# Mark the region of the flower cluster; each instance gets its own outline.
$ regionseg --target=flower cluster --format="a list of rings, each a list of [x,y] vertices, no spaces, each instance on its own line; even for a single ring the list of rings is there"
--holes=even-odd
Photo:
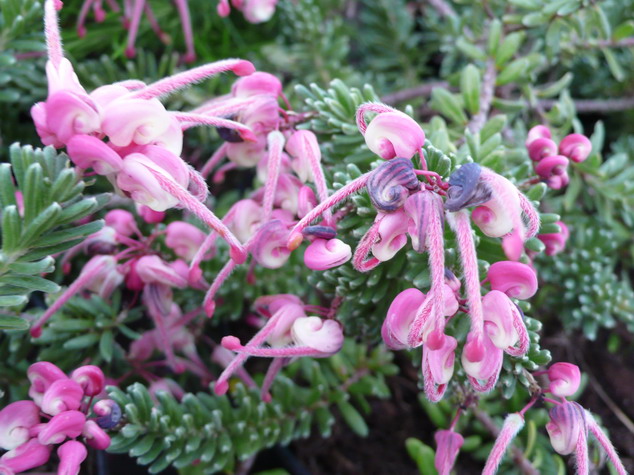
[[[534,169],[541,179],[551,188],[557,190],[563,188],[569,183],[568,168],[570,160],[577,163],[585,161],[592,151],[592,144],[586,136],[574,133],[567,136],[558,144],[552,140],[551,132],[546,126],[538,125],[529,130],[525,144],[530,158],[534,163]]]
[[[523,356],[528,350],[529,340],[521,312],[510,298],[530,298],[537,290],[537,279],[531,267],[516,261],[522,256],[525,239],[535,235],[539,227],[539,216],[529,201],[508,179],[474,163],[463,164],[446,183],[435,172],[427,171],[422,149],[426,136],[418,124],[408,116],[383,104],[369,103],[358,108],[357,124],[371,150],[387,161],[342,188],[307,214],[292,231],[289,248],[297,247],[308,224],[351,193],[366,188],[377,213],[374,223],[360,241],[353,258],[355,269],[365,272],[390,259],[411,240],[413,250],[428,253],[432,287],[427,294],[413,288],[403,291],[392,303],[382,329],[383,339],[391,349],[413,348],[423,344],[423,370],[426,394],[430,400],[437,401],[442,397],[453,372],[457,339],[444,333],[447,320],[462,310],[471,317],[471,328],[462,355],[462,363],[474,388],[479,391],[490,391],[499,377],[504,352],[514,356]],[[467,207],[473,207],[471,219],[487,236],[502,238],[502,245],[509,261],[495,263],[488,272],[492,290],[482,297],[474,242]],[[455,233],[461,257],[467,299],[462,299],[460,293],[461,282],[444,266],[444,224],[447,220]],[[417,154],[424,168],[415,170],[412,159]],[[364,117],[369,111],[377,114],[368,126]],[[425,176],[426,182],[419,181],[418,176]]]
[[[235,9],[241,11],[248,22],[256,24],[266,22],[271,19],[275,11],[278,0],[231,0],[231,3]],[[217,7],[217,11],[220,16],[225,17],[229,15],[231,10],[231,6],[228,0],[219,0]]]
[[[110,438],[105,431],[116,426],[121,418],[121,409],[114,401],[102,398],[105,385],[104,373],[97,367],[90,365],[79,367],[68,376],[52,363],[39,361],[28,368],[27,375],[30,382],[29,395],[31,399],[11,403],[0,411],[0,447],[7,451],[0,459],[0,473],[7,475],[23,472],[45,464],[56,445],[59,459],[58,474],[77,474],[87,455],[86,445],[99,450],[104,450],[110,446]],[[93,404],[95,397],[100,399]]]

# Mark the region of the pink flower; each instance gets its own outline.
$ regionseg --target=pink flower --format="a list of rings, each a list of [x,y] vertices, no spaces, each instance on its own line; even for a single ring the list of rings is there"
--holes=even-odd
[[[411,288],[403,291],[396,296],[392,302],[389,308],[381,330],[381,335],[384,342],[390,349],[398,350],[408,348],[408,337],[410,329],[419,308],[423,303],[426,295],[416,288]]]
[[[81,168],[85,169],[92,168],[98,175],[112,175],[120,171],[123,165],[123,161],[119,154],[101,140],[95,137],[88,135],[75,135],[69,139],[67,146],[67,150],[70,157],[74,164]]]
[[[98,367],[93,365],[84,365],[74,370],[71,374],[71,379],[80,385],[85,395],[91,397],[97,396],[99,394],[105,389],[105,377],[102,370]]]
[[[454,465],[459,452],[464,442],[462,435],[451,430],[440,430],[435,433],[435,439],[437,447],[434,460],[434,465],[439,475],[449,475]]]
[[[549,411],[550,419],[546,426],[552,446],[556,452],[562,455],[566,455],[570,454],[576,450],[579,444],[586,445],[587,430],[585,416],[585,412],[581,406],[574,402],[567,402],[557,405]]]
[[[352,255],[351,247],[339,239],[315,239],[307,248],[304,255],[304,261],[307,267],[313,270],[322,271],[339,266],[351,259]]]
[[[342,348],[344,339],[342,327],[339,323],[333,320],[324,320],[315,316],[309,317],[300,317],[294,321],[291,332],[294,342],[299,346],[304,346],[315,350],[324,356],[327,356],[336,353]]]
[[[541,125],[537,125],[530,129],[527,135],[527,138],[525,144],[527,148],[533,141],[540,138],[544,138],[551,139],[551,133],[547,126]]]
[[[246,20],[254,24],[266,22],[272,17],[275,12],[276,5],[278,0],[244,0],[244,3],[241,8]]]
[[[483,353],[480,360],[478,360],[479,354],[475,357],[471,355],[469,344],[474,341],[471,332],[467,338],[467,343],[462,353],[461,363],[468,376],[470,381],[475,389],[480,392],[488,392],[495,386],[501,369],[503,358],[503,351],[495,346],[490,337],[486,334],[482,337],[483,349]],[[485,384],[480,384],[481,380]]]
[[[442,335],[441,340],[441,344],[435,349],[431,349],[429,345],[423,345],[423,372],[425,388],[425,393],[428,399],[433,402],[440,401],[453,374],[455,358],[455,350],[457,346],[457,340],[450,336]]]
[[[52,447],[45,444],[41,444],[36,438],[33,438],[18,447],[7,452],[0,457],[0,470],[3,468],[8,468],[14,473],[18,473],[26,471],[44,464],[49,460]]]
[[[67,438],[77,438],[81,433],[86,420],[85,415],[81,412],[74,410],[66,410],[55,415],[44,427],[38,434],[38,441],[44,445],[57,444],[62,442]]]
[[[146,223],[152,224],[156,224],[162,222],[165,218],[165,212],[161,211],[156,211],[152,209],[147,206],[136,203],[136,208],[139,215]]]
[[[372,204],[378,211],[388,213],[393,212],[400,208],[404,205],[410,194],[420,190],[421,185],[414,171],[412,162],[408,159],[404,158],[396,158],[387,162],[383,163],[372,172],[367,184],[367,188]]]
[[[128,211],[121,209],[114,209],[107,212],[104,218],[106,225],[107,226],[115,229],[118,234],[122,236],[129,237],[135,234],[140,234],[136,222],[134,215]]]
[[[570,235],[568,227],[562,221],[557,221],[556,224],[560,226],[561,231],[558,233],[541,234],[537,236],[546,246],[545,254],[549,256],[553,256],[560,253],[565,249],[566,243]]]
[[[39,407],[33,402],[25,400],[12,403],[5,407],[0,412],[0,448],[7,450],[12,450],[27,442],[30,439],[29,432],[31,428],[40,423]]]
[[[176,221],[169,224],[166,229],[166,237],[165,241],[166,245],[172,249],[176,255],[188,261],[192,260],[198,249],[202,244],[206,236],[200,229],[193,225],[182,221]]]
[[[384,262],[390,260],[401,249],[407,244],[408,217],[404,210],[400,209],[397,211],[389,214],[379,213],[377,216],[379,241],[372,245],[372,253],[377,260]]]
[[[550,383],[549,391],[554,395],[560,397],[568,397],[574,395],[579,388],[581,377],[579,367],[571,363],[559,362],[550,366],[547,373]]]
[[[512,261],[500,261],[491,265],[487,274],[487,279],[490,283],[493,290],[498,290],[513,298],[524,300],[531,298],[536,293],[538,286],[537,277],[533,268],[523,263]]]
[[[54,416],[62,413],[66,411],[73,411],[79,409],[84,395],[82,388],[76,381],[66,378],[54,381],[45,392],[42,399],[41,406],[42,412]]]
[[[519,310],[506,294],[496,290],[492,290],[484,296],[482,300],[484,317],[485,331],[495,346],[500,349],[516,357],[522,356],[528,351],[530,342],[526,328]],[[520,343],[519,347],[515,348],[516,343]]]
[[[557,155],[557,144],[549,138],[537,138],[531,142],[527,146],[528,152],[531,159],[536,162],[540,162],[546,157]]]
[[[98,450],[105,450],[110,446],[111,440],[107,433],[100,427],[98,423],[93,420],[88,420],[85,424],[82,431],[82,435],[85,439],[87,444],[94,448]]]
[[[51,385],[56,381],[62,379],[67,379],[66,374],[60,370],[57,366],[51,363],[43,361],[32,364],[27,371],[27,376],[31,384],[28,395],[39,406],[41,406],[44,394]]]
[[[282,92],[282,82],[275,76],[265,72],[254,72],[253,74],[240,78],[234,82],[231,90],[233,97],[249,97],[261,95],[269,95],[277,98]]]
[[[60,461],[58,468],[58,475],[78,475],[79,473],[81,463],[84,461],[87,455],[87,451],[85,447],[82,443],[72,440],[66,442],[58,448],[57,453],[59,457]]]
[[[559,146],[559,150],[560,154],[565,156],[578,163],[586,160],[592,151],[592,144],[588,138],[581,134],[570,134],[562,140]]]
[[[553,189],[559,189],[567,185],[569,181],[567,170],[569,162],[567,158],[561,155],[555,155],[553,156],[549,156],[541,160],[535,167],[536,173],[545,180],[549,187]]]
[[[370,150],[381,157],[388,160],[398,157],[410,159],[419,152],[425,141],[425,134],[418,124],[412,118],[405,114],[395,110],[380,113],[372,120],[365,131],[361,130],[364,133],[366,144]],[[366,112],[362,105],[357,114]]]

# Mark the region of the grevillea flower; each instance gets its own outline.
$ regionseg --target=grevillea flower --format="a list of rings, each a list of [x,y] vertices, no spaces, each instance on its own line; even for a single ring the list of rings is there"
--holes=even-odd
[[[419,125],[411,117],[384,104],[372,103],[367,103],[360,106],[357,112],[357,125],[364,136],[368,148],[374,153],[387,160],[399,157],[410,159],[419,152],[425,141],[425,134]],[[365,117],[366,112],[378,112],[377,116],[366,126]]]
[[[233,7],[241,11],[248,22],[256,24],[266,22],[273,16],[278,0],[232,0]],[[217,12],[222,18],[230,15],[231,7],[228,0],[219,0],[217,7]]]
[[[377,210],[387,213],[393,212],[402,207],[405,203],[411,193],[420,189],[420,183],[415,173],[411,160],[403,158],[397,158],[382,164],[373,171],[367,183],[367,188],[372,204]]]
[[[378,241],[372,245],[372,253],[376,259],[382,262],[388,261],[394,257],[398,251],[404,247],[407,243],[408,219],[407,214],[401,209],[395,212],[387,214],[381,213],[377,215],[376,221],[378,224]]]
[[[449,382],[453,374],[455,358],[455,350],[457,346],[457,339],[443,334],[440,345],[432,349],[429,344],[423,346],[423,352],[422,369],[424,378],[425,394],[428,399],[433,402],[438,402],[443,396]]]
[[[549,391],[554,395],[560,397],[568,397],[574,395],[579,388],[581,377],[580,371],[578,366],[570,363],[558,362],[552,365],[551,365],[547,372],[550,382]]]
[[[550,421],[546,426],[552,445],[556,452],[562,455],[567,455],[578,450],[581,446],[585,447],[587,443],[587,430],[584,410],[578,403],[567,401],[554,407],[549,411]],[[577,453],[578,457],[582,454],[582,459],[577,459],[578,467],[585,466],[587,471],[587,459],[583,460],[587,455],[587,448]],[[584,472],[578,469],[580,473]]]
[[[470,381],[475,390],[481,392],[487,392],[492,390],[496,383],[500,372],[503,360],[503,350],[497,348],[487,333],[483,335],[481,344],[482,352],[481,356],[478,352],[480,348],[474,344],[475,338],[472,333],[469,333],[465,347],[462,353],[461,361],[463,368],[467,374]]]
[[[439,475],[449,475],[454,465],[459,452],[464,442],[462,435],[451,430],[440,430],[435,433],[435,439],[437,448],[434,459],[434,465]]]
[[[0,447],[5,450],[11,450],[15,449],[30,439],[29,430],[40,422],[39,408],[33,401],[18,401],[8,405],[0,411]]]
[[[557,155],[558,148],[556,143],[549,138],[540,137],[534,140],[527,145],[529,156],[533,161],[537,162],[541,162],[544,158],[553,156]]]
[[[559,145],[559,153],[569,158],[573,161],[578,163],[586,160],[592,151],[592,144],[588,138],[581,134],[570,134],[563,139]]]
[[[200,229],[193,225],[182,221],[176,221],[169,224],[166,229],[166,235],[165,244],[173,250],[176,255],[190,262],[204,241],[206,236]]]
[[[498,290],[513,298],[524,300],[531,298],[536,293],[538,286],[537,276],[533,268],[523,263],[511,261],[501,261],[490,265],[487,275],[492,290]]]
[[[352,256],[351,247],[339,239],[315,239],[307,248],[304,254],[304,261],[307,267],[313,270],[326,270],[341,265],[349,260]]]
[[[71,440],[66,442],[58,448],[57,453],[59,457],[60,461],[58,468],[58,474],[63,475],[78,475],[81,463],[84,461],[87,455],[87,450],[83,444],[73,440]]]
[[[495,346],[511,355],[516,357],[523,356],[528,351],[530,342],[528,334],[520,311],[507,295],[497,290],[492,290],[483,297],[482,302],[485,331]],[[519,343],[518,347],[514,346]]]
[[[569,183],[569,178],[567,172],[569,161],[565,156],[559,155],[553,155],[542,159],[535,167],[536,173],[542,178],[543,178],[548,186],[553,189],[560,189]]]
[[[49,459],[52,447],[40,443],[37,438],[33,438],[14,449],[7,452],[0,457],[0,470],[5,469],[9,469],[11,474],[23,472],[39,466],[45,464]]]
[[[107,212],[104,218],[106,226],[114,229],[119,236],[129,237],[135,234],[140,235],[140,232],[137,226],[134,215],[128,211],[121,209],[115,209]]]

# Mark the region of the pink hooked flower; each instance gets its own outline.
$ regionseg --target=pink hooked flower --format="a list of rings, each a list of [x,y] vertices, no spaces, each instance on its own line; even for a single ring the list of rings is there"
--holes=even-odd
[[[581,134],[570,134],[563,139],[559,145],[559,150],[560,154],[565,156],[577,163],[585,161],[592,151],[592,144],[588,138]]]
[[[568,227],[561,221],[557,221],[556,224],[561,228],[559,233],[540,234],[536,236],[546,245],[545,254],[549,256],[557,255],[565,249],[566,243],[570,235]]]
[[[524,300],[531,298],[536,293],[538,286],[537,277],[534,269],[527,265],[519,262],[511,261],[500,261],[491,265],[487,273],[487,279],[489,282],[492,290],[498,290],[513,298]]]
[[[435,439],[437,447],[434,460],[434,465],[439,475],[450,475],[452,469],[459,452],[464,442],[462,435],[451,430],[440,430],[435,433]]]
[[[564,398],[574,395],[577,391],[579,387],[581,379],[580,370],[578,366],[570,363],[561,362],[557,362],[548,369],[547,374],[550,381],[549,392],[556,396]]]

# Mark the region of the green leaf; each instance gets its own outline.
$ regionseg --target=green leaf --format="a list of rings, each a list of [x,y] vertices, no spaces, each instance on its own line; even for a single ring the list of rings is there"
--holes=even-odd
[[[53,272],[54,268],[55,260],[52,256],[48,256],[43,259],[33,262],[22,262],[18,261],[13,263],[8,266],[11,271],[21,274],[25,274],[34,275]]]
[[[634,20],[627,20],[616,27],[613,32],[612,37],[613,41],[617,42],[624,39],[634,35]]]
[[[523,17],[522,22],[523,25],[529,27],[534,27],[542,25],[548,22],[551,16],[547,13],[539,11],[541,12],[534,12],[527,15]]]
[[[30,326],[28,321],[24,319],[19,317],[9,316],[0,316],[0,330],[27,330]],[[0,297],[0,307],[7,306],[13,306],[16,304],[8,305],[3,305],[3,299],[9,299],[12,297]],[[25,296],[24,298],[25,302],[26,300]]]
[[[460,86],[463,99],[467,110],[473,115],[477,114],[480,108],[481,77],[479,69],[471,63],[463,69],[461,76],[461,81]]]
[[[496,61],[496,66],[501,67],[507,63],[518,51],[523,41],[525,36],[523,32],[515,32],[506,36],[499,48],[495,57]]]
[[[527,73],[530,62],[529,62],[528,58],[519,58],[506,66],[496,78],[496,85],[500,86],[514,82],[522,78],[526,78],[528,77]]]
[[[31,245],[47,230],[55,226],[57,219],[61,213],[62,209],[58,203],[52,203],[43,211],[24,229],[21,240],[21,244],[23,247],[27,247]]]
[[[71,339],[67,341],[63,344],[63,348],[69,350],[77,350],[87,348],[91,346],[96,345],[99,340],[99,335],[95,333],[91,333],[79,336]]]
[[[491,21],[489,28],[489,34],[487,42],[487,50],[490,56],[495,56],[500,43],[502,30],[502,25],[501,21],[497,17]]]
[[[369,431],[368,427],[365,421],[358,411],[348,402],[343,400],[336,403],[345,421],[356,434],[362,437],[366,437],[368,435]]]
[[[414,438],[408,438],[405,442],[407,451],[409,455],[415,462],[421,475],[438,475],[434,465],[435,451],[430,447],[418,439]]]
[[[610,71],[616,80],[620,82],[624,80],[625,74],[621,66],[616,58],[614,54],[610,49],[606,48],[602,48],[601,50],[608,64]]]
[[[2,249],[3,253],[8,255],[11,254],[20,248],[21,240],[20,241],[21,229],[21,221],[17,207],[15,205],[11,205],[4,208],[2,219],[2,227],[1,231],[2,237]]]
[[[19,306],[27,303],[28,299],[25,295],[8,295],[4,296],[0,296],[0,307],[10,307]]]
[[[30,291],[41,291],[47,293],[57,293],[61,288],[55,283],[38,276],[34,276],[21,274],[12,274],[14,273],[0,277],[0,284],[10,285],[27,289]]]
[[[525,246],[526,248],[535,252],[542,252],[545,250],[545,246],[543,242],[537,238],[536,237],[532,237],[525,242]]]
[[[503,114],[498,114],[487,121],[483,127],[480,132],[480,138],[483,143],[487,141],[491,137],[495,134],[502,131],[507,122],[507,116]]]
[[[431,107],[435,109],[457,124],[467,124],[467,118],[459,101],[455,96],[448,91],[442,88],[433,88],[432,95]]]
[[[99,347],[100,353],[103,358],[106,362],[110,362],[112,360],[114,345],[114,340],[112,331],[108,330],[101,335],[99,343]]]
[[[567,88],[571,83],[574,76],[571,72],[567,72],[557,81],[545,88],[537,91],[537,96],[545,98],[553,97],[559,95],[563,89]]]
[[[474,45],[464,38],[464,37],[460,37],[456,42],[456,47],[469,58],[474,60],[478,60],[485,61],[487,56],[484,51],[480,48]]]

